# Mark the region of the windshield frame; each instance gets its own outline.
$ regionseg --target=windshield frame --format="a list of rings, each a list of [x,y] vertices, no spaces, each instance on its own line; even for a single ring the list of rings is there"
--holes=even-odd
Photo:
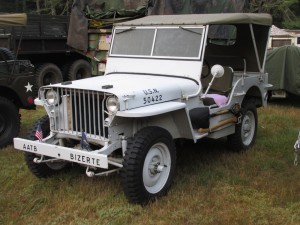
[[[187,60],[185,59],[192,60],[199,60],[202,52],[203,44],[205,33],[205,26],[194,26],[196,25],[191,26],[185,25],[187,26],[179,25],[181,26],[175,25],[177,26],[145,26],[137,27],[129,26],[115,27],[113,31],[113,38],[111,43],[111,47],[109,52],[109,56],[116,57],[137,58],[161,59],[180,59]],[[201,30],[201,37],[200,37],[198,49],[197,56],[159,56],[153,55],[154,49],[156,45],[157,37],[157,31],[161,29],[181,29],[186,31],[196,33],[188,29],[197,29]],[[118,35],[118,31],[121,33],[129,32],[133,30],[137,30],[140,29],[147,29],[154,30],[154,36],[152,40],[152,45],[151,54],[147,55],[137,55],[121,54],[117,54],[113,53],[113,49],[116,35],[116,32]]]

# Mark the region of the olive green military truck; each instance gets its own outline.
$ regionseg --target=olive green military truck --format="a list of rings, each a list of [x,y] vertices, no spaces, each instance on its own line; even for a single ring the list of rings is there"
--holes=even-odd
[[[0,48],[0,148],[1,148],[12,142],[13,138],[18,135],[20,127],[20,120],[19,109],[35,109],[34,101],[35,94],[37,90],[34,85],[34,66],[27,60],[17,60],[15,54],[6,48]],[[22,26],[26,24],[27,18],[26,14],[0,14],[0,26]]]

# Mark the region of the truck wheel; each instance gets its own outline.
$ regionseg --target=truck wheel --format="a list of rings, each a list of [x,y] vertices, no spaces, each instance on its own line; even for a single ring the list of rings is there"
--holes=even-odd
[[[75,80],[87,78],[92,76],[91,75],[92,71],[91,64],[85,60],[81,59],[77,60],[70,66],[70,68],[68,74],[68,80]]]
[[[29,169],[36,177],[41,178],[46,178],[57,174],[61,172],[69,169],[69,163],[63,161],[55,162],[37,163],[33,162],[34,158],[40,158],[40,156],[36,154],[25,152],[25,161]],[[38,140],[35,136],[35,134],[39,124],[40,124],[44,138],[50,134],[50,127],[49,118],[47,114],[36,121],[29,132],[27,138],[30,140]]]
[[[65,81],[69,80],[68,79],[68,75],[70,68],[71,64],[72,66],[72,61],[69,61],[65,62],[62,66],[61,64],[60,68],[62,72],[64,82]]]
[[[20,118],[19,114],[18,109],[14,104],[13,102],[5,98],[0,96],[0,148],[4,147],[9,144],[12,143],[14,137],[15,137],[19,134],[20,126]]]
[[[36,82],[38,87],[51,84],[59,83],[63,81],[63,78],[61,70],[54,64],[50,63],[46,63],[38,66],[36,70]]]
[[[240,124],[236,124],[235,130],[234,134],[228,136],[228,140],[229,148],[235,151],[239,151],[248,149],[253,146],[254,143],[256,138],[257,128],[257,110],[255,105],[254,102],[250,101],[246,101],[242,106],[242,116]]]
[[[127,150],[123,162],[123,167],[121,170],[121,177],[123,189],[126,196],[130,202],[135,203],[144,204],[155,198],[166,194],[172,182],[174,176],[176,160],[176,152],[175,145],[170,134],[164,129],[157,127],[148,127],[141,130],[131,139],[128,142]]]
[[[15,54],[13,52],[6,48],[0,48],[0,61],[13,60],[15,59]]]

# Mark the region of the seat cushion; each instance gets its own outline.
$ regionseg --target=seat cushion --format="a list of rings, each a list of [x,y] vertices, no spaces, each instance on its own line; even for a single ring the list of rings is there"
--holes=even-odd
[[[228,98],[226,96],[218,94],[207,94],[206,97],[211,98],[214,100],[214,101],[219,107],[222,106],[226,105],[227,101]]]

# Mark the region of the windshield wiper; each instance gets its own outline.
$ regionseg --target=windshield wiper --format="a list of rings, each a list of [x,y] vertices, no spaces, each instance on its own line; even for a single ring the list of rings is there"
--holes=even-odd
[[[127,29],[117,29],[115,33],[118,34],[120,34],[126,32],[131,31],[137,28],[135,27],[131,27]]]
[[[194,30],[182,27],[183,26],[179,26],[180,29],[190,32],[200,35],[202,35],[202,33],[203,32],[199,33]],[[198,28],[197,27],[197,29],[198,29]]]

